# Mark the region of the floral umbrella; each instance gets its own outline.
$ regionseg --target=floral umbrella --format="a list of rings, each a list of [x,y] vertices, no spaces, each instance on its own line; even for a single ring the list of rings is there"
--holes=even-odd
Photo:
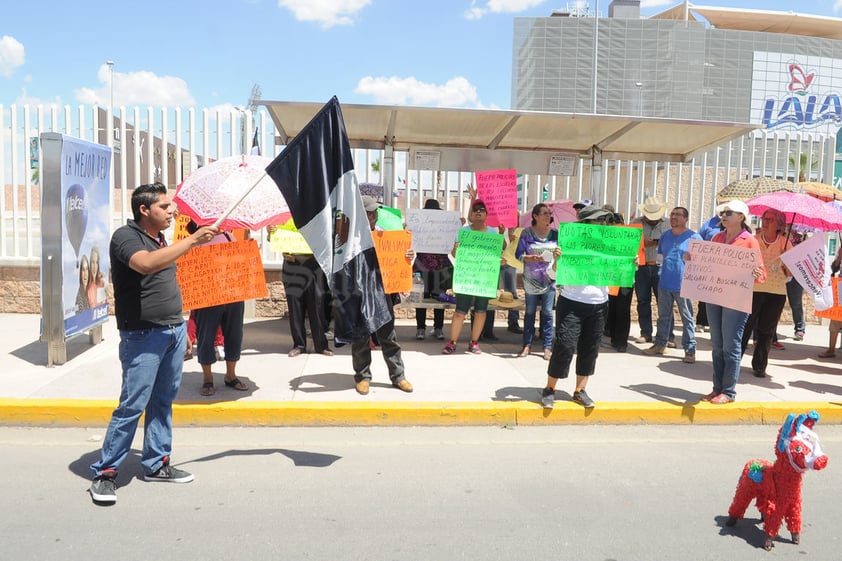
[[[186,178],[178,188],[174,200],[180,211],[190,216],[199,225],[213,224],[223,229],[243,228],[253,230],[259,230],[268,225],[285,223],[291,216],[288,206],[276,184],[264,171],[272,160],[267,157],[251,155],[224,158],[213,162],[199,169]]]
[[[831,185],[818,182],[802,182],[797,184],[797,188],[808,194],[825,201],[832,201],[838,199],[842,199],[842,192]]]
[[[834,210],[818,199],[803,193],[783,192],[776,192],[761,195],[745,202],[752,213],[760,215],[767,209],[773,209],[784,213],[790,225],[797,223],[806,227],[824,231],[842,229],[842,213]]]
[[[796,187],[792,182],[765,177],[738,180],[729,184],[725,187],[716,195],[717,203],[721,204],[731,200],[737,200],[746,201],[756,196],[768,193],[784,191],[796,191]]]

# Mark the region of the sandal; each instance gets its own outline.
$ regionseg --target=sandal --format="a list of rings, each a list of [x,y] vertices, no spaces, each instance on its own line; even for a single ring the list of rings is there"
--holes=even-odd
[[[215,390],[213,382],[204,382],[199,393],[203,396],[212,396],[215,394]]]
[[[238,391],[248,391],[249,387],[238,379],[237,377],[230,380],[225,379],[224,382],[225,386],[234,389]]]
[[[724,394],[719,394],[710,400],[710,403],[715,404],[725,404],[733,402],[733,399],[732,399]]]
[[[826,350],[818,354],[819,359],[820,358],[835,358],[836,354],[834,350]]]
[[[531,351],[530,347],[526,346],[525,346],[521,352],[516,356],[522,358],[524,357],[528,357],[530,355]]]

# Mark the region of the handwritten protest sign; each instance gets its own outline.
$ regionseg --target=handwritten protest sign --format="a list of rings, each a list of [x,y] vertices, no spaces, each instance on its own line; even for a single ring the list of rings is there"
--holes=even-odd
[[[830,279],[833,299],[833,306],[824,310],[817,310],[815,313],[816,316],[832,320],[842,321],[842,299],[839,292],[842,288],[842,284],[839,278],[835,277]]]
[[[386,207],[386,206],[378,208],[378,217],[376,223],[376,225],[380,227],[384,230],[402,230],[404,226],[401,212],[398,208]]]
[[[451,252],[458,231],[462,226],[459,211],[448,211],[432,209],[409,209],[406,215],[407,227],[412,233],[413,248],[417,253],[447,254]]]
[[[518,220],[517,187],[517,173],[515,169],[504,170],[482,171],[475,173],[477,186],[477,197],[486,204],[488,215],[486,222],[488,226],[495,227],[501,224],[507,227],[516,227]]]
[[[713,304],[749,313],[751,312],[753,287],[754,283],[753,271],[760,263],[760,252],[756,249],[740,247],[727,244],[690,239],[688,251],[690,258],[686,263],[680,293],[681,297]]]
[[[278,227],[270,236],[270,246],[273,251],[292,254],[313,254],[311,249],[304,238],[299,232],[291,218],[288,222]]]
[[[453,280],[453,291],[458,294],[495,298],[497,294],[501,257],[504,240],[504,235],[466,229],[460,229],[458,233],[458,240],[459,244],[456,255]]]
[[[406,257],[406,252],[410,249],[412,242],[412,233],[402,230],[393,230],[389,231],[373,231],[372,234],[385,292],[389,294],[411,291],[412,286],[412,268]]]
[[[636,267],[633,261],[638,251],[642,234],[642,229],[576,223],[559,223],[558,238],[562,253],[557,265],[557,285],[584,285],[633,287]]]
[[[186,214],[179,214],[175,219],[173,223],[173,243],[177,242],[189,236],[188,225],[191,222],[192,218]],[[236,240],[245,240],[247,230],[243,229],[234,229],[229,231]]]
[[[191,310],[233,302],[265,297],[268,293],[262,264],[256,240],[247,240],[194,247],[186,254],[177,260],[177,280],[182,293],[184,310]]]
[[[795,281],[799,283],[813,298],[816,311],[825,310],[833,306],[833,300],[832,287],[830,281],[830,271],[825,250],[824,236],[817,235],[809,238],[785,253],[781,255],[781,260],[791,272]]]

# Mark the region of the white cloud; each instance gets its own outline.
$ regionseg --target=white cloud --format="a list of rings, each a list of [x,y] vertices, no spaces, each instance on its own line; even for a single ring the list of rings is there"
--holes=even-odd
[[[289,9],[297,20],[303,21],[318,22],[324,30],[337,25],[353,25],[355,15],[371,2],[371,0],[278,0],[279,7]]]
[[[43,106],[47,107],[52,105],[61,106],[63,105],[61,98],[58,96],[51,100],[45,100],[30,96],[25,88],[24,88],[19,96],[15,99],[14,103],[19,106],[28,105],[31,107]]]
[[[834,7],[833,8],[834,12],[840,12],[838,11],[842,10],[842,0],[838,0],[834,3]]]
[[[4,35],[0,40],[0,75],[7,78],[11,77],[15,70],[24,64],[25,58],[25,49],[23,45],[13,37]]]
[[[539,5],[545,2],[545,0],[487,0],[483,6],[476,0],[472,0],[470,8],[465,13],[465,18],[471,20],[479,19],[487,13],[513,13],[520,12]]]
[[[374,77],[368,76],[360,79],[354,93],[373,96],[378,104],[387,104],[450,107],[471,106],[476,107],[480,106],[477,95],[476,87],[463,77],[455,77],[440,85],[422,82],[413,77],[403,78],[394,76],[390,77]]]
[[[646,9],[659,7],[666,6],[670,6],[678,3],[674,0],[641,0],[641,9]]]
[[[147,71],[125,72],[114,71],[114,106],[136,106],[190,107],[196,103],[185,81],[181,78],[170,76],[159,76]],[[75,90],[75,94],[78,101],[84,104],[96,104],[103,107],[108,106],[111,94],[110,71],[107,64],[102,64],[99,69],[97,77],[101,86],[93,88],[86,87]]]

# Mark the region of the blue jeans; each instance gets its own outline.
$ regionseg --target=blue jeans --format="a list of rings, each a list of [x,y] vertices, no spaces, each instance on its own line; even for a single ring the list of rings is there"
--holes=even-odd
[[[734,400],[736,395],[736,385],[739,378],[742,354],[741,349],[741,341],[745,325],[749,314],[744,312],[708,303],[706,304],[710,330],[712,349],[713,373],[713,392],[717,394],[721,393]]]
[[[113,413],[103,443],[100,460],[90,466],[97,476],[105,470],[117,470],[130,452],[139,419],[145,410],[144,439],[141,461],[145,473],[152,473],[161,467],[164,458],[171,454],[172,440],[172,404],[180,387],[186,342],[186,328],[183,323],[177,326],[148,329],[120,331],[119,356],[122,367],[122,386],[119,404]]]
[[[535,329],[535,318],[538,305],[541,304],[540,321],[540,330],[543,342],[543,349],[552,349],[553,333],[553,308],[555,301],[555,288],[553,287],[543,294],[525,294],[525,300],[526,306],[524,318],[523,332],[523,347],[532,347],[532,345]]]
[[[502,287],[504,291],[512,292],[514,300],[518,300],[517,279],[517,270],[513,267],[509,265],[502,265],[500,274],[502,282]],[[519,311],[514,309],[508,310],[507,322],[508,326],[517,326],[519,319]]]
[[[696,348],[694,313],[691,300],[680,297],[680,292],[667,290],[659,287],[657,300],[658,308],[657,333],[655,340],[655,345],[666,346],[668,338],[672,334],[674,322],[673,311],[673,302],[677,305],[683,326],[682,345],[686,354],[695,354]]]

